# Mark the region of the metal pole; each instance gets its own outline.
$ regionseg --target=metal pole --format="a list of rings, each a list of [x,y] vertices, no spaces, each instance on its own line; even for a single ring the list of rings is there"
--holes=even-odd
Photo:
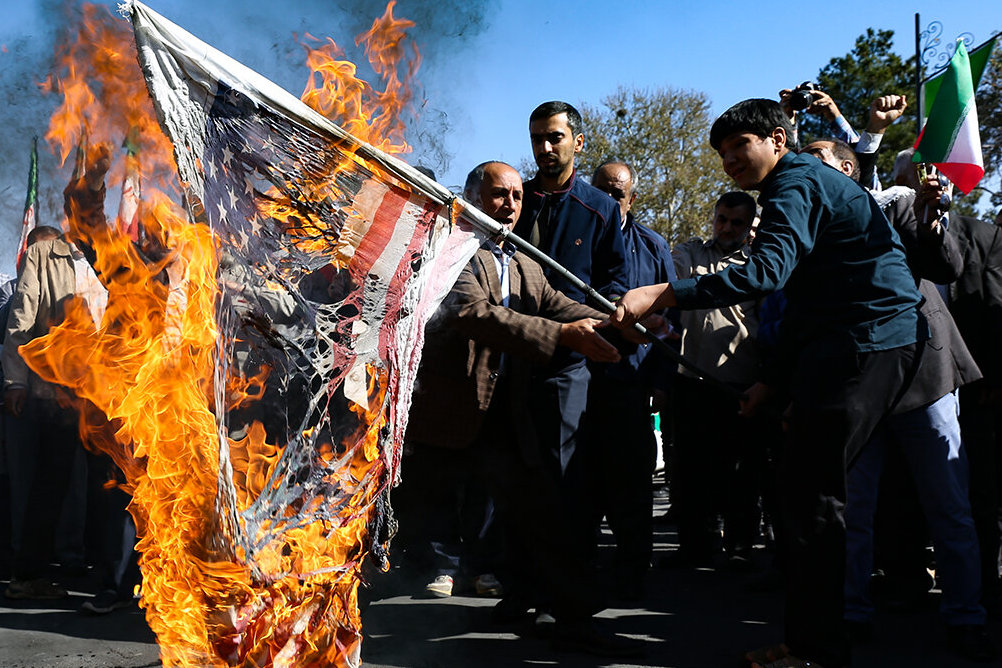
[[[921,133],[924,113],[924,104],[922,84],[922,67],[920,37],[920,15],[917,11],[915,14],[915,41],[916,65],[915,75],[916,97],[916,136]]]
[[[519,237],[497,222],[487,216],[474,206],[457,197],[456,205],[463,210],[463,215],[492,236],[509,241],[520,251],[555,272],[581,290],[602,310],[613,315],[618,307],[553,259],[527,241]],[[648,339],[656,347],[671,359],[698,376],[702,380],[715,386],[728,394],[738,398],[742,396],[741,392],[684,358],[676,350],[639,323],[635,323],[633,328]]]

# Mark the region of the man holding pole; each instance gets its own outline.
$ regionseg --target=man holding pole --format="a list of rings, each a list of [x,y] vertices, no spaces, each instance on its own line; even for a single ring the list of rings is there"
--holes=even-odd
[[[873,200],[858,184],[812,157],[793,153],[792,128],[779,102],[755,98],[735,104],[713,123],[709,140],[721,157],[723,168],[741,189],[760,191],[761,221],[749,261],[714,274],[631,290],[620,302],[613,321],[625,329],[654,309],[677,306],[683,309],[719,307],[785,289],[788,304],[780,334],[781,359],[747,394],[742,411],[752,414],[763,402],[785,390],[792,401],[791,438],[784,457],[787,467],[783,503],[789,525],[790,569],[787,594],[785,644],[748,654],[752,666],[821,666],[835,668],[849,664],[849,646],[842,619],[845,554],[844,508],[847,467],[910,382],[919,349],[915,343],[928,337],[927,325],[917,309],[921,299],[908,267],[900,241]]]

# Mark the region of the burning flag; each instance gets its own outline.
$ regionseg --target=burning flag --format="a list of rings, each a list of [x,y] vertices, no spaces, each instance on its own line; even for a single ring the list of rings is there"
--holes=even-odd
[[[139,145],[135,138],[136,128],[132,128],[123,143],[126,150],[126,173],[122,185],[121,198],[117,216],[117,225],[119,230],[133,242],[139,241],[140,230],[139,219],[139,209],[141,197],[141,173],[138,162]]]
[[[160,645],[164,665],[357,666],[361,635],[357,593],[366,562],[384,568],[393,524],[387,496],[398,475],[401,445],[426,322],[482,239],[482,230],[498,231],[496,224],[402,162],[354,138],[288,93],[137,3],[129,4],[138,54],[160,124],[170,139],[188,220],[166,194],[172,184],[146,178],[139,244],[103,220],[92,191],[70,201],[70,235],[96,251],[95,267],[108,285],[108,305],[99,324],[78,301],[68,305],[65,322],[20,349],[28,364],[45,378],[69,386],[84,403],[81,428],[89,444],[110,453],[126,474],[140,540],[143,606]],[[68,54],[85,59],[87,70],[71,58],[67,79],[51,84],[64,98],[47,135],[66,160],[71,138],[86,127],[103,146],[128,127],[139,126],[144,144],[142,170],[163,177],[171,156],[132,77],[135,64],[114,27],[99,20],[100,9],[84,7],[86,23]],[[392,3],[371,31],[397,36],[403,23],[392,18]]]
[[[929,117],[916,143],[913,161],[932,163],[964,193],[969,193],[978,183],[984,175],[984,168],[973,80],[968,54],[962,40],[958,40],[957,47],[932,107]]]
[[[38,174],[37,161],[37,135],[33,140],[31,157],[28,176],[28,185],[21,232],[16,259],[16,266],[20,267],[27,245],[28,234],[36,227]]]

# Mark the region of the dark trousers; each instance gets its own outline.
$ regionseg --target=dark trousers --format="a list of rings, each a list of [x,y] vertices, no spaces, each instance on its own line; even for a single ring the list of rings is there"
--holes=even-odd
[[[100,578],[101,590],[113,591],[122,599],[130,599],[136,586],[142,581],[136,549],[137,533],[134,521],[128,510],[132,497],[117,486],[108,488],[103,485],[89,490],[93,513],[88,513],[98,521],[99,547],[96,567]],[[88,454],[89,469],[97,472],[96,478],[102,478],[105,482],[110,480],[116,475],[116,468],[109,456]]]
[[[979,541],[981,560],[981,578],[984,603],[997,609],[997,600],[1000,594],[998,561],[1000,548],[998,481],[998,447],[996,430],[997,408],[982,401],[986,386],[983,380],[960,388],[960,421],[963,446],[967,453],[970,473],[969,483],[971,511]]]
[[[650,565],[653,538],[652,479],[656,456],[656,447],[649,405],[649,394],[643,386],[596,374],[592,378],[589,391],[586,444],[593,536],[604,515],[616,540],[615,569],[618,577],[641,583]]]
[[[552,467],[538,461],[528,463],[511,418],[512,399],[524,401],[528,394],[523,388],[511,389],[502,381],[496,388],[482,433],[490,493],[495,500],[499,520],[504,528],[506,555],[505,597],[521,601],[528,607],[550,606],[557,621],[572,621],[586,619],[602,609],[597,578],[591,566],[580,549],[580,536],[575,518],[581,515],[580,508],[571,507],[578,501],[565,494],[562,480]],[[553,452],[548,446],[539,445],[541,451]]]
[[[708,557],[714,550],[719,536],[716,519],[718,512],[724,517],[724,545],[730,549],[750,548],[758,537],[761,515],[758,503],[766,458],[765,443],[767,425],[764,419],[747,419],[738,415],[739,405],[737,399],[718,388],[691,378],[678,376],[673,394],[675,477],[672,481],[673,505],[677,504],[680,550],[698,558]]]
[[[461,573],[472,576],[495,572],[501,549],[493,519],[494,507],[487,491],[482,450],[479,446],[461,449],[449,449],[414,443],[412,452],[403,458],[401,484],[393,493],[393,500],[400,526],[399,535],[406,550],[408,563],[431,570],[437,575],[457,576]]]
[[[54,534],[62,508],[62,503],[69,485],[80,442],[78,434],[77,414],[73,409],[60,407],[56,402],[29,397],[25,403],[25,416],[41,425],[37,434],[37,452],[34,469],[31,475],[21,523],[21,542],[15,553],[12,574],[15,579],[28,580],[44,576],[53,555]]]
[[[789,554],[785,620],[785,640],[794,655],[834,668],[850,663],[849,645],[843,621],[846,537],[843,513],[846,497],[846,472],[848,466],[892,408],[912,376],[916,360],[915,344],[885,351],[860,353],[837,341],[823,340],[811,344],[800,353],[791,383],[792,410],[791,423],[792,437],[783,459],[784,506]]]

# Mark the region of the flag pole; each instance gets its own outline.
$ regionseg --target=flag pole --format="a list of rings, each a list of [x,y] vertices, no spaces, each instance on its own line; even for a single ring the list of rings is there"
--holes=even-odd
[[[405,162],[358,139],[284,89],[257,72],[199,40],[149,8],[138,0],[130,0],[119,8],[132,18],[141,67],[148,82],[151,77],[149,70],[156,61],[147,52],[153,50],[151,28],[156,28],[160,33],[160,39],[173,48],[202,54],[203,62],[210,56],[218,70],[214,77],[241,83],[241,87],[254,89],[261,101],[275,111],[293,116],[300,122],[351,146],[350,152],[382,168],[391,175],[417,189],[437,203],[450,207],[451,218],[459,211],[473,224],[492,237],[508,240],[524,253],[563,277],[580,289],[605,312],[612,314],[617,309],[613,304],[554,260],[524,240],[516,236],[468,202]],[[638,323],[633,327],[672,359],[704,380],[735,396],[741,393],[688,361],[661,339]],[[160,117],[162,110],[156,108],[161,125],[166,125],[166,119]]]
[[[518,250],[559,275],[586,294],[589,299],[610,315],[616,312],[617,307],[593,288],[545,253],[487,216],[473,205],[456,196],[455,203],[473,223],[496,238],[512,243]],[[686,359],[666,342],[638,322],[633,325],[633,329],[645,337],[658,349],[674,361],[695,374],[701,379],[738,398],[743,394],[733,387]]]
[[[916,101],[916,137],[922,130],[924,102],[922,79],[922,71],[920,19],[920,15],[917,11],[915,14],[915,41],[916,67],[915,71]]]

